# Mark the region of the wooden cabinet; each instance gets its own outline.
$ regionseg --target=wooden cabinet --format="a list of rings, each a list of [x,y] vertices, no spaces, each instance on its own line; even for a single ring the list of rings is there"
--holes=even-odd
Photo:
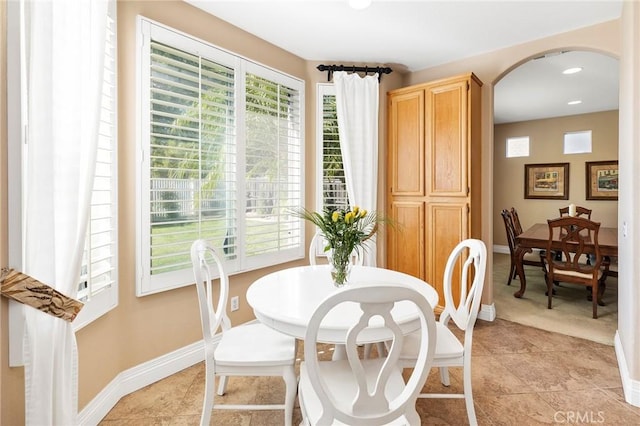
[[[396,225],[387,228],[387,267],[421,278],[436,287],[440,296],[440,305],[444,304],[442,285],[444,270],[449,255],[457,243],[466,238],[480,238],[480,191],[481,185],[480,118],[480,99],[482,82],[472,73],[391,91],[388,95],[388,172],[387,212]]]

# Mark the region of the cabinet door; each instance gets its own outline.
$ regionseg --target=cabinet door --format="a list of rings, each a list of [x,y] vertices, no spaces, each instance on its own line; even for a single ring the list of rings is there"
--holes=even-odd
[[[427,171],[428,175],[426,192],[428,196],[443,196],[466,197],[468,192],[468,105],[468,84],[466,80],[448,84],[426,88],[426,112],[429,119],[426,123],[426,139]]]
[[[424,90],[419,90],[408,93],[399,94],[389,98],[389,139],[388,143],[389,151],[389,172],[388,181],[390,185],[390,191],[392,195],[406,195],[419,196],[424,195],[424,170],[425,164],[424,157],[425,153],[424,138]]]
[[[398,271],[406,273],[424,280],[425,276],[424,261],[425,257],[424,250],[424,223],[425,218],[424,209],[424,203],[420,201],[399,201],[391,203],[391,217],[394,223],[393,225],[387,227],[388,242],[388,255],[387,259],[389,268]]]
[[[439,305],[444,306],[443,278],[446,265],[449,256],[457,244],[468,237],[468,205],[465,201],[460,203],[454,203],[450,202],[442,203],[433,202],[428,204],[427,211],[426,249],[427,257],[427,268],[426,281],[435,287],[439,295]],[[460,268],[458,265],[453,275],[453,295],[459,294]]]

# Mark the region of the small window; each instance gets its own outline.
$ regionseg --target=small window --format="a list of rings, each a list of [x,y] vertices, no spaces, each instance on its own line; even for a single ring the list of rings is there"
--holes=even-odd
[[[570,132],[564,133],[564,154],[592,153],[592,130],[585,131]]]
[[[523,137],[517,137],[507,138],[506,143],[506,158],[521,157],[529,157],[529,139],[528,135]]]

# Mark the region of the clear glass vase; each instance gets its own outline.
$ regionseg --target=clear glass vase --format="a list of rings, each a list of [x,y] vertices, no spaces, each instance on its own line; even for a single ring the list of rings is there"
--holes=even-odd
[[[333,284],[337,287],[342,287],[348,283],[352,265],[349,253],[345,254],[338,251],[330,250],[327,254],[328,261],[330,266],[330,271]]]

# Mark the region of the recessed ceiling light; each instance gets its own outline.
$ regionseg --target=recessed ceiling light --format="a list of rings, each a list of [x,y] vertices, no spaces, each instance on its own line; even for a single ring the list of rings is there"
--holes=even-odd
[[[354,9],[359,10],[365,9],[371,5],[372,1],[373,0],[348,0],[348,3],[350,7]]]
[[[582,69],[581,67],[572,67],[574,68],[569,68],[563,71],[563,74],[574,74],[579,72],[583,70]]]
[[[574,101],[570,101],[569,100],[568,105],[575,105],[580,104],[583,102],[580,100],[572,100]]]

